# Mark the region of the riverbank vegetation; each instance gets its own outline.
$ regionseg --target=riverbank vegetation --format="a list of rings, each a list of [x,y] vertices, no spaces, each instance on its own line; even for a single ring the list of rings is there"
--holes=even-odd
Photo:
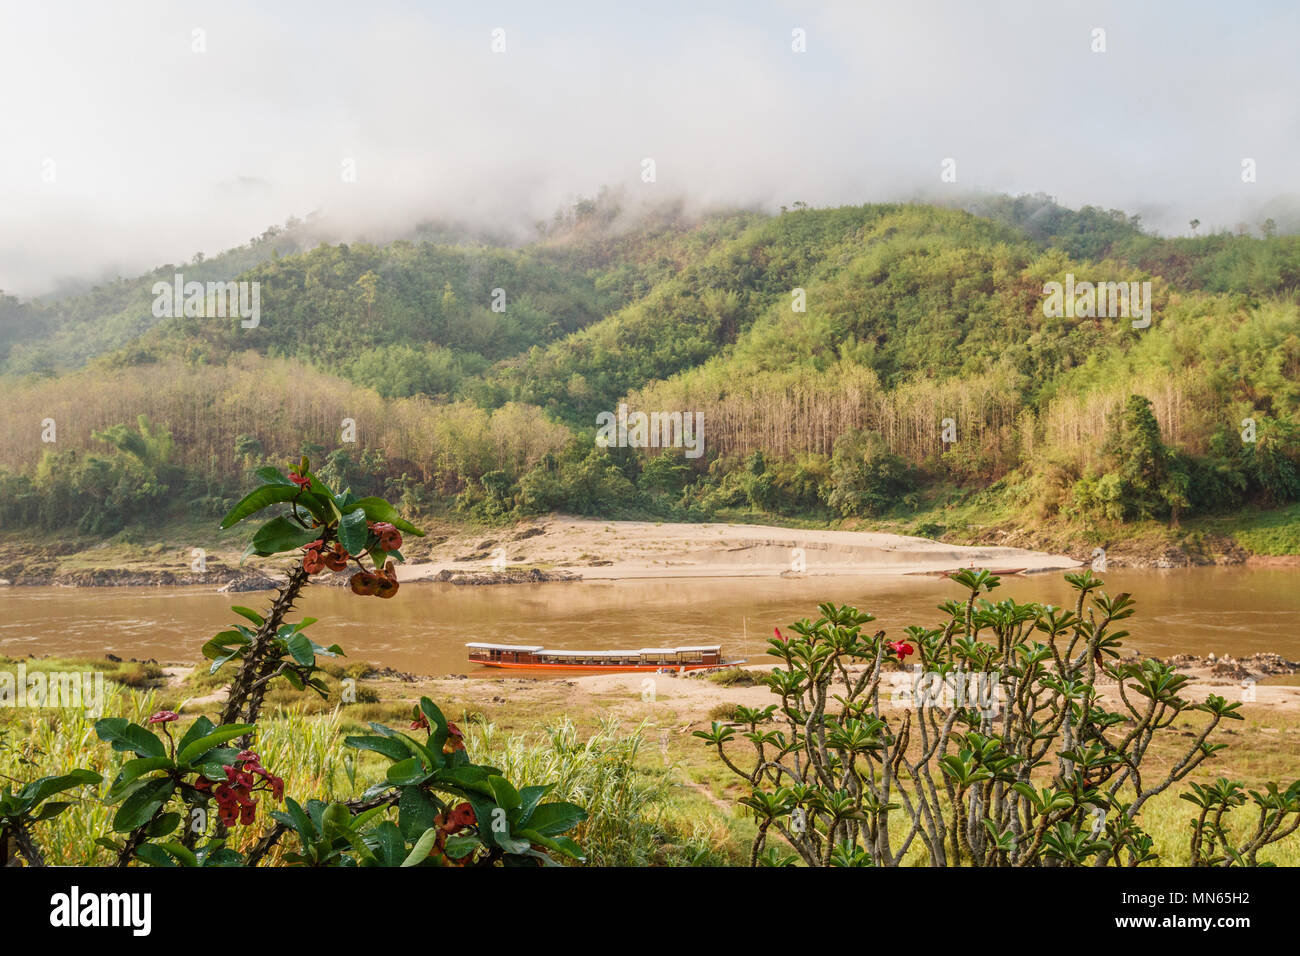
[[[227,319],[146,317],[153,274],[65,301],[4,304],[14,320],[2,350],[9,413],[0,427],[0,516],[7,526],[107,537],[127,528],[220,515],[255,469],[310,453],[330,481],[393,499],[407,512],[459,522],[500,522],[552,511],[613,517],[867,525],[885,521],[961,541],[1024,530],[1109,544],[1162,526],[1175,546],[1215,528],[1208,558],[1228,552],[1297,553],[1289,507],[1300,499],[1300,236],[1232,234],[1161,240],[1118,212],[1065,210],[1041,198],[984,200],[974,212],[915,204],[687,216],[670,207],[634,221],[605,195],[577,205],[521,249],[442,240],[288,248],[254,243],[227,262],[230,277],[263,284],[260,326]],[[1126,318],[1043,316],[1043,286],[1068,274],[1090,281],[1151,281],[1152,324],[1138,329]],[[688,459],[682,449],[602,447],[595,442],[597,412],[636,409],[702,413],[705,454]],[[963,527],[963,508],[998,517]],[[219,272],[211,259],[175,271]],[[52,348],[76,333],[77,349]]]
[[[746,711],[761,710],[770,671],[752,668],[689,681],[711,689],[728,713],[710,717],[665,684],[650,701],[634,681],[625,692],[577,691],[569,681],[415,679],[347,658],[321,659],[327,696],[305,696],[286,687],[269,694],[259,725],[256,752],[284,780],[285,794],[346,803],[357,800],[388,763],[381,755],[346,747],[345,738],[369,733],[371,722],[401,728],[410,722],[411,709],[421,696],[437,696],[448,719],[463,731],[466,749],[474,763],[495,766],[521,786],[553,782],[552,798],[585,806],[588,816],[572,833],[591,863],[618,865],[746,865],[763,818],[751,805],[753,790],[692,733],[711,733],[710,720],[739,721],[728,752],[743,752]],[[1294,744],[1300,725],[1294,710],[1246,702],[1208,744],[1225,743],[1180,784],[1145,801],[1138,819],[1164,866],[1191,863],[1190,827],[1200,811],[1179,794],[1224,778],[1241,782],[1247,803],[1222,818],[1223,831],[1239,845],[1249,840],[1259,818],[1248,791],[1267,793],[1267,781],[1294,777]],[[0,762],[21,782],[87,768],[109,781],[125,758],[95,734],[94,719],[75,709],[0,708]],[[162,709],[180,713],[173,732],[183,735],[199,713],[212,712],[221,683],[206,668],[138,681],[130,661],[0,660],[0,671],[56,672],[105,671],[110,686],[103,712],[140,724]],[[111,822],[114,809],[95,798],[108,784],[88,789],[65,811],[32,827],[53,862],[110,865],[116,857],[95,839]],[[1206,712],[1188,707],[1153,736],[1140,765],[1148,788],[1173,771],[1204,728]],[[1259,850],[1258,862],[1300,866],[1300,837],[1292,834]],[[904,814],[894,812],[888,822],[893,847],[901,847],[911,826]],[[233,828],[229,846],[244,853],[256,842],[257,832]],[[900,862],[904,865],[927,865],[925,848],[915,841]],[[952,806],[941,783],[938,802],[948,817]],[[1103,679],[1098,685],[1114,707],[1114,687]],[[759,730],[774,733],[782,719],[775,714]],[[763,859],[776,864],[792,853],[785,848]],[[802,639],[797,628],[782,628],[783,636],[796,643]],[[892,721],[901,717],[902,707],[881,710]],[[920,753],[914,735],[907,759]],[[266,862],[281,862],[283,851],[275,850]],[[888,635],[889,640],[912,641],[908,635]],[[1049,771],[1035,785],[1051,785]]]

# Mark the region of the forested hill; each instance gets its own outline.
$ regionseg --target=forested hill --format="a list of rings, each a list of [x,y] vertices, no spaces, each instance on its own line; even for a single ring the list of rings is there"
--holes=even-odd
[[[522,246],[402,240],[385,245],[345,244],[253,251],[236,278],[261,287],[260,323],[247,329],[236,318],[154,318],[150,308],[155,280],[228,278],[234,259],[171,267],[62,303],[0,302],[11,411],[0,433],[0,505],[11,524],[78,522],[82,531],[108,535],[170,500],[193,515],[218,511],[253,468],[307,451],[359,490],[385,490],[414,507],[491,519],[555,510],[695,519],[729,515],[822,521],[852,518],[959,532],[971,507],[992,523],[1053,525],[1101,537],[1144,522],[1171,525],[1285,506],[1300,497],[1300,237],[1239,233],[1162,240],[1119,211],[1066,210],[1040,197],[982,199],[972,211],[916,204],[687,215],[671,208],[631,218],[608,198],[579,204]],[[700,413],[703,454],[598,445],[597,416],[624,403],[639,411]],[[1045,286],[1064,283],[1150,283],[1150,324],[1082,309],[1045,315]],[[57,441],[41,442],[44,420],[57,422]],[[355,444],[341,431],[344,419],[356,422]]]

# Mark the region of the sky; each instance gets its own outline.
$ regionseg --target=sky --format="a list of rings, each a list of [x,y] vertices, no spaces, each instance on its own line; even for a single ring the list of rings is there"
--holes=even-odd
[[[63,281],[111,278],[239,245],[274,224],[314,214],[347,239],[393,232],[435,217],[523,235],[565,203],[616,186],[633,203],[682,197],[695,207],[855,204],[969,192],[1046,193],[1066,205],[1125,209],[1165,235],[1257,224],[1300,197],[1300,62],[1294,51],[1300,5],[1268,2],[844,2],[454,2],[205,2],[0,0],[0,290],[24,296],[45,294]],[[1253,161],[1254,181],[1242,181],[1245,160]],[[654,182],[643,179],[646,159],[654,162]]]

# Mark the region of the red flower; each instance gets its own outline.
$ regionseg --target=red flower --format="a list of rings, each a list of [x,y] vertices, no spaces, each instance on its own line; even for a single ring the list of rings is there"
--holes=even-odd
[[[356,594],[364,596],[371,596],[377,593],[379,581],[378,576],[368,571],[360,571],[353,575],[349,582],[350,589]]]
[[[329,552],[323,555],[323,562],[331,571],[338,572],[346,569],[348,560],[348,554],[341,544],[335,543]]]
[[[291,471],[288,478],[296,485],[304,489],[308,487],[311,481],[310,476]]]
[[[788,642],[788,639],[782,635],[778,627],[774,627],[774,632],[776,639],[784,643]]]
[[[421,729],[428,730],[430,727],[426,714],[420,713],[410,724],[410,729]]]
[[[161,710],[153,714],[148,720],[149,724],[164,723],[169,723],[176,720],[180,717],[177,713],[165,710]]]
[[[386,551],[395,551],[401,548],[403,541],[402,534],[389,522],[375,522],[370,525],[371,530],[376,534],[380,548]]]
[[[457,726],[453,723],[448,722],[448,740],[444,743],[443,754],[450,754],[457,751],[462,751],[466,749],[463,740],[463,734]]]
[[[319,550],[312,548],[308,548],[304,554],[303,565],[304,570],[310,575],[318,574],[325,566],[325,561]]]
[[[448,832],[454,832],[477,823],[476,815],[471,805],[467,802],[462,802],[451,810],[448,822]]]
[[[900,662],[910,655],[915,653],[915,649],[910,643],[903,641],[886,642],[886,646],[898,656]]]

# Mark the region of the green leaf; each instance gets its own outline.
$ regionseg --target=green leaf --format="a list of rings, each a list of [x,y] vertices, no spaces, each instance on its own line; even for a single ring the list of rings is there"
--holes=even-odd
[[[232,606],[231,610],[249,620],[254,624],[260,627],[264,622],[264,618],[257,612],[249,608],[241,606]]]
[[[286,797],[285,804],[289,814],[289,820],[280,822],[289,822],[297,832],[304,846],[317,836],[317,830],[312,820],[297,802],[292,797]],[[283,816],[277,813],[273,814],[278,817]]]
[[[163,814],[150,824],[148,831],[148,836],[155,839],[172,833],[181,820],[181,815],[174,811]]]
[[[364,550],[368,534],[367,517],[364,511],[358,509],[344,514],[339,524],[338,535],[340,542],[350,555],[360,555]]]
[[[171,868],[176,868],[178,865],[170,854],[165,851],[162,846],[148,843],[143,843],[135,849],[135,857],[152,867]]]
[[[430,827],[423,832],[401,865],[403,867],[409,867],[417,865],[426,859],[436,843],[438,832],[436,828]]]
[[[381,865],[388,867],[397,867],[407,865],[403,862],[407,857],[405,843],[401,833],[393,822],[385,820],[372,830],[369,835],[371,840],[375,843]]]
[[[238,655],[241,648],[251,644],[252,640],[238,630],[228,630],[219,633],[205,643],[201,649],[203,655],[209,659],[214,659],[222,658],[228,660],[233,655]],[[234,646],[234,651],[229,649]]]
[[[181,844],[173,842],[169,842],[156,845],[161,849],[176,860],[180,865],[192,867],[198,866],[199,862],[196,854]]]
[[[73,805],[73,801],[48,801],[41,804],[38,812],[31,818],[33,822],[40,822],[54,817],[67,808]]]
[[[398,807],[398,825],[406,839],[414,839],[416,835],[434,825],[434,819],[438,812],[438,807],[431,796],[418,787],[404,787],[401,792]]]
[[[408,757],[409,751],[399,740],[377,736],[350,736],[345,738],[344,744],[355,749],[372,751],[383,755],[394,761],[401,761]]]
[[[190,743],[212,732],[216,727],[208,717],[202,715],[195,719],[177,744],[178,748],[182,750]]]
[[[286,642],[288,650],[298,664],[305,666],[313,666],[315,662],[314,643],[303,634],[295,632]]]
[[[494,794],[498,805],[507,811],[518,810],[522,805],[522,800],[517,790],[504,777],[495,775],[488,778],[488,783]]]
[[[579,860],[585,859],[585,854],[576,842],[567,837],[559,836],[552,838],[531,829],[518,831],[518,835],[546,848]]]
[[[194,763],[202,775],[213,781],[221,781],[226,779],[224,766],[233,764],[240,750],[233,748],[218,748],[209,751],[196,761]]]
[[[110,744],[113,750],[119,752],[131,751],[142,757],[157,756],[166,756],[166,747],[159,738],[144,728],[123,718],[106,718],[96,721],[94,726],[98,736]]]
[[[362,510],[369,521],[386,522],[391,524],[400,531],[418,536],[424,536],[424,532],[401,517],[395,508],[388,502],[382,498],[372,496],[360,499],[352,504],[351,507]]]
[[[260,527],[253,537],[251,546],[253,553],[263,557],[298,549],[320,538],[321,534],[319,530],[305,529],[285,516],[277,516]]]
[[[483,845],[481,840],[477,836],[466,834],[460,834],[448,838],[444,846],[444,850],[447,856],[453,859],[461,859],[471,853],[479,846]]]
[[[19,793],[20,800],[30,805],[37,804],[51,796],[82,785],[102,783],[102,776],[86,769],[76,769],[64,775],[42,777],[27,784]]]
[[[290,487],[295,487],[288,477],[283,474],[280,470],[272,466],[265,466],[255,470],[254,474],[264,482],[273,485],[282,485]]]
[[[431,774],[419,758],[411,757],[405,760],[395,763],[389,767],[386,776],[389,783],[396,786],[407,786],[421,783]]]
[[[261,486],[243,498],[223,519],[219,527],[224,531],[245,518],[273,504],[291,501],[300,493],[298,487],[290,483],[286,485],[276,484],[267,484]]]
[[[587,819],[587,813],[582,807],[566,802],[543,803],[536,808],[529,822],[529,828],[545,836],[554,836],[565,832]]]
[[[255,725],[247,724],[224,725],[212,732],[188,744],[177,756],[177,763],[188,763],[200,757],[215,748],[228,741],[249,733],[255,729]]]
[[[128,832],[141,826],[151,818],[170,797],[175,787],[175,783],[169,776],[155,780],[151,780],[135,791],[124,801],[114,817],[113,828],[116,832]]]
[[[122,768],[109,790],[108,795],[110,801],[122,792],[126,786],[141,776],[154,770],[173,767],[173,762],[168,756],[160,757],[147,757],[132,759],[123,764]]]
[[[449,736],[448,722],[440,710],[429,697],[421,697],[419,704],[420,710],[428,720],[430,725],[429,749],[435,753],[441,754],[443,747]]]
[[[528,824],[535,809],[545,795],[553,789],[554,784],[524,787],[520,792],[521,800],[521,806],[517,819],[520,826],[524,826]]]
[[[465,790],[474,792],[488,798],[494,798],[495,794],[488,782],[488,778],[493,775],[488,768],[470,765],[460,767],[448,768],[438,771],[435,777],[435,783],[442,785],[449,785]]]

